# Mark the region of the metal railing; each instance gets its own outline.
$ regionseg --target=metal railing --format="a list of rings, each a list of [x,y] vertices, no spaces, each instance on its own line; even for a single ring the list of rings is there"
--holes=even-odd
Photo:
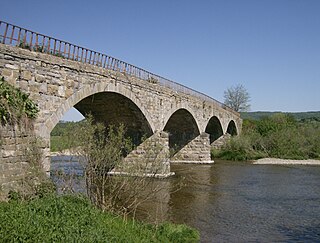
[[[115,71],[117,71],[151,82],[158,83],[177,92],[194,96],[206,101],[211,102],[233,113],[239,114],[222,103],[202,93],[170,80],[162,77],[130,64],[105,54],[104,54],[82,47],[48,36],[26,29],[14,25],[0,20],[0,43],[19,47],[33,51],[46,53],[67,59],[89,64]]]

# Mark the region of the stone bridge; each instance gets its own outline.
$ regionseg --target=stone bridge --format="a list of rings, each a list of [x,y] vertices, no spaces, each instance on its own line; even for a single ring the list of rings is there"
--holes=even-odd
[[[49,37],[32,32],[18,33],[25,30],[0,21],[1,42],[0,47],[0,75],[8,82],[29,94],[31,99],[37,103],[40,111],[34,123],[34,131],[37,136],[42,138],[42,148],[44,152],[43,167],[48,172],[50,168],[50,133],[57,123],[70,108],[74,107],[84,115],[91,113],[96,120],[108,124],[118,124],[122,123],[126,126],[128,134],[137,146],[126,158],[127,163],[142,160],[152,160],[147,154],[145,145],[150,142],[161,146],[161,166],[157,168],[157,173],[164,175],[170,173],[170,161],[196,162],[201,163],[210,161],[210,146],[216,140],[226,134],[236,135],[241,131],[241,120],[239,114],[215,100],[203,94],[144,70],[111,57]],[[3,140],[0,157],[3,169],[10,169],[10,161],[18,156],[17,143],[7,142],[12,140],[12,132],[3,132]],[[173,150],[169,159],[169,149]],[[142,143],[142,137],[147,138]]]

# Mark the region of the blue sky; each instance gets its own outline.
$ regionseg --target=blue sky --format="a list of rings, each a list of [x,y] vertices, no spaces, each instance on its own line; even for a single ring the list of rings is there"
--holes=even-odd
[[[35,1],[1,0],[0,15],[2,20],[113,56],[207,94],[216,99],[223,102],[223,91],[232,85],[243,84],[251,95],[251,111],[316,111],[320,109],[320,0],[224,0],[218,1],[161,0],[83,1]]]

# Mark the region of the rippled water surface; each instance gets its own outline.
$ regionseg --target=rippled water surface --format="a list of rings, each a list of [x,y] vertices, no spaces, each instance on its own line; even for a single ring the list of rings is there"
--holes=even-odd
[[[214,165],[198,165],[172,164],[171,169],[177,174],[169,179],[159,181],[165,188],[156,203],[144,205],[144,209],[150,212],[154,211],[155,204],[160,208],[164,218],[177,223],[185,223],[196,228],[201,232],[201,242],[240,242],[257,241],[262,242],[287,241],[320,242],[320,166],[296,166],[254,165],[249,163],[217,161]],[[62,168],[71,171],[70,166],[56,160],[53,164],[53,171]],[[180,183],[182,178],[184,185],[179,191],[173,192],[176,184]],[[77,173],[82,173],[74,163]],[[160,217],[158,213],[153,217]]]

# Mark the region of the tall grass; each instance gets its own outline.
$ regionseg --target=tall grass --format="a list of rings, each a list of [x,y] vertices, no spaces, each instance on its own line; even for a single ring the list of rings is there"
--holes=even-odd
[[[156,226],[133,221],[125,221],[121,218],[108,213],[103,212],[94,207],[87,199],[77,196],[61,196],[49,195],[29,201],[12,200],[9,202],[0,202],[0,230],[1,242],[199,242],[199,234],[196,230],[184,225],[175,225],[167,223]]]

